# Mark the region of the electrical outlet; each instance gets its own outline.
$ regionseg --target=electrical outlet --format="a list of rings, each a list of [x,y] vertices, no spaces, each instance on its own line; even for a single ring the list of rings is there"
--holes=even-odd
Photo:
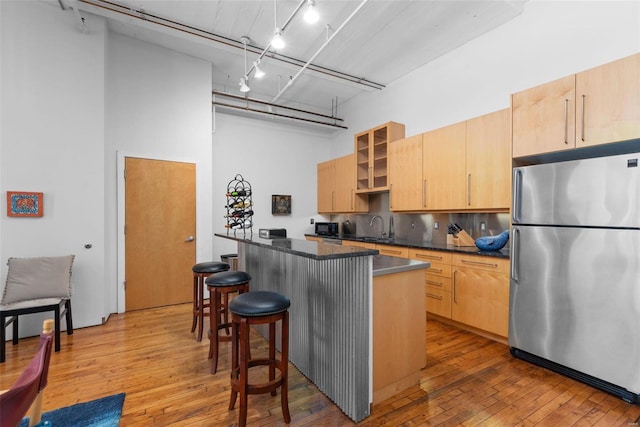
[[[434,223],[434,228],[435,230],[439,230],[439,223],[440,222],[436,221]]]
[[[482,231],[486,230],[486,224],[485,222],[481,222],[480,224],[480,228]]]
[[[312,217],[310,220],[310,224],[314,224],[314,220]]]

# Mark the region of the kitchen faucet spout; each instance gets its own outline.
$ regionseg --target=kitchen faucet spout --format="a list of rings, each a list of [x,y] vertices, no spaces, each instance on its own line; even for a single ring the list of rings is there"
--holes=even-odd
[[[372,227],[375,219],[380,219],[381,223],[381,237],[383,237],[384,239],[385,233],[384,221],[382,217],[378,215],[374,215],[371,220],[370,223],[370,227]]]

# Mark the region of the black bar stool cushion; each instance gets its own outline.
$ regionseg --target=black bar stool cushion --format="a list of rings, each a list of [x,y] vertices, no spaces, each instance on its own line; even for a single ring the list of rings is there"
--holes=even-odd
[[[192,267],[192,272],[197,273],[212,274],[226,271],[230,269],[230,265],[225,262],[221,262],[214,261],[210,262],[204,262],[196,264]]]
[[[229,303],[229,308],[232,313],[237,315],[247,317],[266,316],[279,313],[287,310],[291,304],[289,298],[279,293],[267,291],[254,291],[246,293],[240,294]]]
[[[210,276],[204,280],[207,286],[230,286],[248,282],[251,280],[251,276],[247,273],[243,271],[226,271]]]

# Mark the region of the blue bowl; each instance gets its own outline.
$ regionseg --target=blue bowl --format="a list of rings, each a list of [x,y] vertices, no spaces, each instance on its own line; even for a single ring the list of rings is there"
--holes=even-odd
[[[475,244],[480,250],[487,251],[498,251],[505,246],[509,239],[509,230],[505,230],[505,231],[498,235],[494,236],[489,236],[481,237],[475,240]]]

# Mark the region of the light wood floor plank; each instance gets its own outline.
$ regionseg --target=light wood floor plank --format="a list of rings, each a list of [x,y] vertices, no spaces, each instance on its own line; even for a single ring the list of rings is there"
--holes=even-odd
[[[198,343],[190,332],[191,308],[189,304],[112,315],[105,326],[77,329],[72,337],[62,334],[62,350],[52,355],[49,382],[44,398],[45,411],[122,392],[127,393],[120,426],[232,426],[237,424],[237,410],[229,411],[229,344],[222,344],[217,375],[211,375],[207,340]],[[412,387],[374,406],[370,417],[357,424],[366,427],[429,426],[631,426],[640,423],[640,407],[563,376],[512,357],[506,346],[429,318],[427,330],[427,366],[423,371],[420,385]],[[289,397],[292,426],[354,426],[352,422],[325,396],[294,367],[290,364]],[[36,337],[22,339],[16,347],[7,342],[7,361],[0,366],[0,389],[9,388],[36,351]],[[252,427],[284,426],[279,397],[267,395],[249,397],[248,422]],[[253,331],[251,346],[253,355],[266,350],[266,341]]]

